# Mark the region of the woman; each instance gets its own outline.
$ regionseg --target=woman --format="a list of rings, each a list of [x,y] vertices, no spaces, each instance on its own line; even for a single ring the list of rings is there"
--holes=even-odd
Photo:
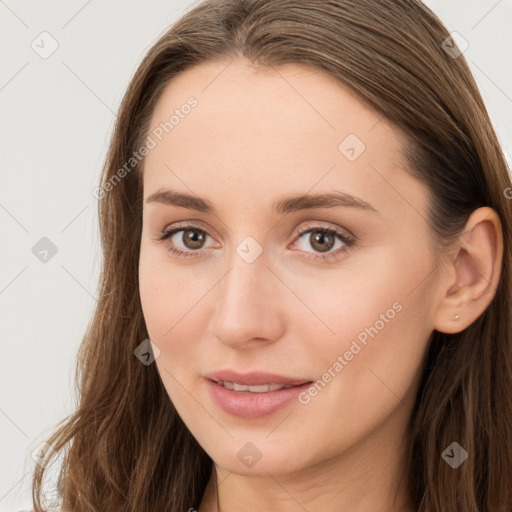
[[[437,17],[418,1],[218,0],[199,4],[172,27],[148,52],[131,82],[122,103],[100,186],[97,190],[104,257],[100,301],[79,353],[80,404],[76,412],[47,442],[65,455],[59,485],[63,510],[156,511],[310,510],[503,512],[512,510],[511,204],[506,191],[512,190],[505,161],[481,98],[464,58]],[[44,459],[34,476],[35,511],[40,512]]]

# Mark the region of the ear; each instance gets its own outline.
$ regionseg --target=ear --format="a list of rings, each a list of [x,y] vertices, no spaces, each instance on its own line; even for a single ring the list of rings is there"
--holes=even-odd
[[[455,333],[460,332],[473,323],[488,307],[495,295],[501,273],[501,268],[503,253],[503,239],[501,223],[498,214],[494,209],[487,207],[481,207],[472,212],[459,239],[455,244],[455,248],[452,252],[445,276],[441,282],[441,298],[436,309],[434,319],[434,328],[440,332],[449,333]]]

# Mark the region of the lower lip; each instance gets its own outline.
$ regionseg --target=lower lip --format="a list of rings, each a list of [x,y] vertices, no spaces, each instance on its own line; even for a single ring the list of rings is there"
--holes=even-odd
[[[237,417],[250,419],[266,416],[274,413],[297,399],[299,394],[307,389],[312,383],[306,383],[302,385],[263,393],[241,392],[230,390],[212,380],[206,379],[210,394],[215,403],[226,413]]]

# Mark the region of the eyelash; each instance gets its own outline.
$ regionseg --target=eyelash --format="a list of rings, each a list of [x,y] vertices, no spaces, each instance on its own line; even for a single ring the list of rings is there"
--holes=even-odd
[[[311,227],[309,226],[306,228],[301,228],[298,233],[297,239],[306,233],[317,232],[334,236],[345,244],[343,248],[331,253],[306,253],[305,258],[310,259],[327,261],[339,257],[342,253],[346,252],[346,248],[355,245],[355,237],[349,237],[336,229],[331,227],[315,226]],[[163,242],[171,237],[175,234],[181,231],[197,231],[209,236],[207,232],[193,225],[188,225],[184,226],[180,226],[170,230],[163,230],[157,240],[159,242]],[[193,257],[198,257],[202,255],[204,249],[193,251],[194,250],[182,251],[173,247],[167,247],[168,251],[180,258]]]

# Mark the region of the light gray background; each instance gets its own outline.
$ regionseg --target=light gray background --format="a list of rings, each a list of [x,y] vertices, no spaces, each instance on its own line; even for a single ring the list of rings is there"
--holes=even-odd
[[[96,210],[97,202],[91,193],[97,184],[117,108],[131,77],[144,54],[170,24],[190,8],[191,1],[157,0],[119,3],[112,0],[67,1],[55,0],[44,2],[13,0],[0,0],[2,72],[0,76],[1,176],[0,203],[2,263],[0,281],[1,326],[0,417],[1,446],[0,483],[0,511],[16,511],[31,506],[30,479],[34,463],[30,454],[46,437],[57,423],[74,409],[73,381],[76,352],[94,308],[101,257]],[[479,85],[510,164],[512,145],[512,89],[511,36],[512,0],[427,0],[427,4],[437,13],[451,31],[458,31],[470,44],[465,53]],[[48,59],[42,59],[30,46],[46,30],[58,43],[58,48]],[[47,237],[58,247],[55,255],[44,264],[32,252],[32,247],[43,237]]]

